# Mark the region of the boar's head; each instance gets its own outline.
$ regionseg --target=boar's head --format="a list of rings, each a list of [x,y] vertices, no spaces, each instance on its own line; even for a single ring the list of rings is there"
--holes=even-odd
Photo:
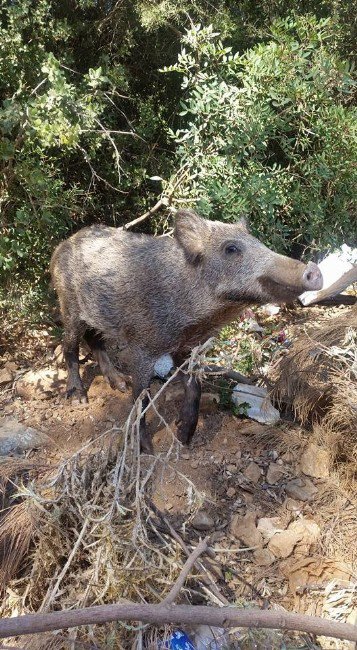
[[[244,220],[234,224],[229,224],[203,219],[191,210],[181,210],[176,213],[175,237],[184,250],[188,263],[195,266],[203,282],[207,284],[220,302],[243,302],[247,301],[260,303],[271,302],[285,303],[294,301],[305,290],[318,290],[322,288],[322,275],[317,265],[311,261],[306,265],[300,261],[275,253],[250,234]]]

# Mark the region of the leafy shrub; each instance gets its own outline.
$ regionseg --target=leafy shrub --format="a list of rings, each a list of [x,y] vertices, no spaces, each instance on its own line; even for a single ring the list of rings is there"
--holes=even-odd
[[[196,26],[187,31],[177,64],[164,69],[183,75],[182,127],[172,134],[177,145],[177,164],[186,165],[188,181],[180,188],[182,197],[188,197],[206,217],[235,222],[244,214],[250,216],[253,232],[268,244],[281,251],[319,250],[335,246],[343,241],[356,242],[356,207],[355,196],[357,161],[356,134],[356,109],[351,105],[355,83],[352,76],[352,67],[329,48],[332,30],[329,19],[317,21],[312,15],[275,21],[271,30],[271,39],[248,50],[243,55],[233,54],[230,48],[225,47],[211,27]]]

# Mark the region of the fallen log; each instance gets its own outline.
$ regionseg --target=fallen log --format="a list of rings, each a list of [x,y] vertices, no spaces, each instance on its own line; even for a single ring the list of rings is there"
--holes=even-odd
[[[74,610],[68,610],[46,613],[39,613],[3,619],[0,622],[0,638],[4,638],[52,631],[85,625],[102,624],[115,621],[135,621],[157,625],[171,624],[188,625],[196,625],[205,624],[215,627],[227,628],[234,627],[261,628],[292,630],[357,642],[357,626],[316,617],[281,611],[250,609],[241,609],[234,607],[222,607],[164,604],[145,604],[123,603],[96,606]]]

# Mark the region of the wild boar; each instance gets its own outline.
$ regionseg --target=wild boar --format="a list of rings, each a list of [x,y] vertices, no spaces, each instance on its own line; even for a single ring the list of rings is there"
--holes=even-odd
[[[123,388],[122,378],[109,358],[105,346],[107,341],[114,341],[118,344],[132,379],[134,400],[149,386],[157,359],[165,353],[171,354],[177,367],[182,364],[194,346],[204,342],[222,326],[234,319],[245,305],[254,303],[291,302],[305,290],[314,290],[322,288],[322,275],[316,264],[310,262],[306,265],[299,261],[274,253],[249,233],[244,221],[234,224],[205,220],[189,209],[176,212],[174,236],[157,237],[135,234],[111,227],[95,226],[84,228],[59,245],[54,251],[51,262],[51,274],[59,300],[64,329],[64,355],[68,369],[67,396],[76,395],[80,401],[87,401],[87,396],[79,374],[79,343],[83,336],[111,387]],[[189,443],[196,429],[201,389],[199,380],[181,372],[185,390],[185,396],[178,423],[178,439],[185,444]],[[142,417],[140,429],[141,447],[144,452],[152,452],[152,442]]]

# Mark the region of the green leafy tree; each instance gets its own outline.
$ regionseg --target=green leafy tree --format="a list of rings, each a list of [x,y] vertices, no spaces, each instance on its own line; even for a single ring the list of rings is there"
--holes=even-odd
[[[181,114],[183,125],[173,135],[177,148],[177,161],[188,168],[190,181],[180,188],[182,196],[189,197],[206,217],[234,221],[245,214],[250,216],[254,232],[270,245],[279,250],[322,250],[346,241],[356,242],[356,207],[355,196],[357,160],[356,135],[356,110],[352,104],[355,83],[352,76],[352,67],[328,47],[332,37],[330,21],[298,16],[274,22],[271,31],[271,39],[248,50],[242,55],[232,53],[231,48],[224,45],[211,27],[196,26],[188,31],[177,63],[165,71],[181,73],[184,96]]]

